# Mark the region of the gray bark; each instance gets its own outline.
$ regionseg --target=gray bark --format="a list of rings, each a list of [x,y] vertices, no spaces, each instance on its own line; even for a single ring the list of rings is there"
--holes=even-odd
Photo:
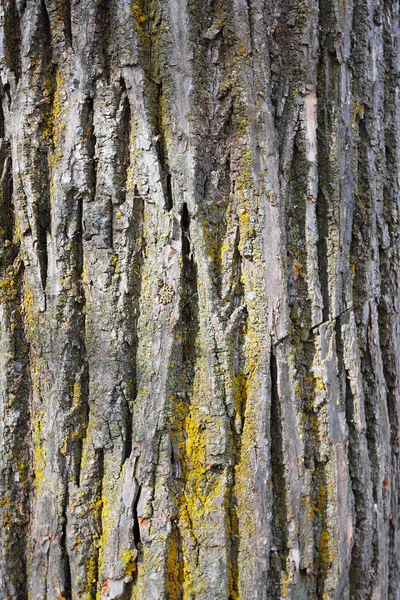
[[[203,0],[2,0],[0,7],[0,552],[0,598],[6,600],[271,600],[280,598],[332,600],[400,600],[399,464],[400,358],[399,204],[400,114],[399,85],[399,4],[393,0]]]

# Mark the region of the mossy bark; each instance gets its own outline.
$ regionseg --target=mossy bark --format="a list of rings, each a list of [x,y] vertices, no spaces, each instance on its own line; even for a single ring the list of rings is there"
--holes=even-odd
[[[400,158],[399,5],[393,0],[277,0],[3,0],[0,11],[0,598],[6,600],[280,600],[398,600],[400,593],[399,467],[398,463],[400,396],[399,162]]]

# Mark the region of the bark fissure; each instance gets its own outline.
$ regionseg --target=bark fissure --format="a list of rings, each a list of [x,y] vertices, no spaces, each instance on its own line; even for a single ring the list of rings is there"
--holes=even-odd
[[[70,561],[67,545],[67,508],[69,501],[68,488],[65,489],[64,496],[63,510],[61,515],[62,525],[62,529],[60,547],[61,545],[61,559],[63,563],[63,571],[64,577],[62,589],[59,589],[59,596],[64,596],[66,600],[70,600],[72,591],[72,581]]]
[[[287,507],[287,500],[286,477],[284,458],[284,443],[282,421],[282,412],[278,389],[278,369],[276,356],[272,350],[270,367],[271,387],[271,455],[273,498],[272,510],[273,514],[273,525],[272,529],[273,543],[270,552],[270,564],[269,577],[268,598],[276,598],[281,596],[282,592],[281,582],[283,573],[286,569],[286,562],[288,554],[288,538],[286,530],[288,518]]]
[[[14,73],[17,84],[21,74],[21,30],[20,17],[17,5],[16,0],[11,0],[5,3],[4,20],[4,31],[5,37],[4,41],[5,45],[5,62],[9,69]]]

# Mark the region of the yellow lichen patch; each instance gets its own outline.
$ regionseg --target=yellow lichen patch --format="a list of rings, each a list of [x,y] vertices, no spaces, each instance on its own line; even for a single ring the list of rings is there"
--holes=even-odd
[[[161,288],[158,295],[160,304],[165,305],[171,303],[175,294],[174,290],[172,286],[168,284],[164,284]]]
[[[241,372],[236,374],[233,370],[231,373],[232,391],[233,400],[234,402],[237,425],[237,430],[241,428],[241,423],[246,402],[247,398],[247,379],[245,373]]]
[[[364,108],[357,99],[353,99],[353,117],[350,123],[351,127],[352,126],[356,124],[362,119],[364,112]]]
[[[0,281],[0,301],[7,305],[14,303],[18,296],[18,289],[16,285],[16,276],[13,268],[9,267],[6,271],[5,275]]]
[[[34,483],[36,490],[42,490],[47,482],[45,478],[45,470],[48,452],[47,449],[47,442],[43,439],[42,432],[44,424],[44,412],[41,412],[33,416],[32,422],[33,430],[32,434],[33,446],[33,461]]]
[[[82,600],[93,600],[93,594],[92,592],[93,586],[96,582],[97,578],[97,561],[95,555],[91,554],[86,562],[86,574],[87,584],[86,588],[83,592]]]
[[[137,550],[129,549],[122,553],[122,561],[124,565],[124,573],[125,577],[131,581],[137,568],[136,562],[137,558]]]
[[[132,8],[134,14],[136,19],[136,23],[140,26],[141,26],[147,21],[147,17],[141,7],[138,3],[135,3]]]
[[[180,597],[180,590],[182,583],[182,563],[179,548],[178,532],[176,528],[174,527],[169,537],[166,561],[166,594],[167,600],[173,600]]]
[[[320,569],[327,568],[327,567],[332,559],[330,548],[330,536],[328,531],[325,527],[322,531],[320,536],[319,551]]]
[[[97,498],[98,506],[101,506],[101,515],[102,531],[98,546],[99,550],[98,565],[98,571],[100,579],[103,575],[107,556],[107,545],[112,536],[115,526],[115,520],[114,515],[119,502],[118,487],[115,483],[114,472],[115,468],[115,464],[110,456],[110,462],[104,465],[105,473],[102,483],[101,497]],[[96,598],[100,599],[100,592],[98,592]]]
[[[75,382],[73,386],[72,404],[72,408],[78,406],[81,402],[81,395],[82,397],[81,390],[81,386],[77,383]]]
[[[224,523],[226,486],[224,474],[213,468],[210,452],[216,433],[221,426],[218,419],[210,415],[209,404],[212,396],[207,359],[203,348],[197,345],[197,359],[193,365],[192,384],[190,391],[190,402],[178,400],[174,403],[173,438],[178,447],[181,472],[181,480],[177,494],[177,509],[180,541],[178,545],[178,533],[171,533],[168,543],[169,551],[166,571],[169,588],[169,598],[175,598],[176,583],[174,583],[176,573],[182,586],[183,598],[188,599],[193,594],[203,594],[207,585],[207,579],[198,577],[199,568],[197,548],[200,543],[204,549],[209,544],[211,548],[214,543],[214,536],[220,536]],[[171,567],[175,557],[179,557],[176,568]],[[182,375],[182,386],[187,378]],[[177,548],[181,544],[181,551]]]
[[[120,264],[119,263],[119,259],[117,255],[112,255],[111,260],[112,260],[112,264],[114,268],[114,273],[117,274],[119,273]]]

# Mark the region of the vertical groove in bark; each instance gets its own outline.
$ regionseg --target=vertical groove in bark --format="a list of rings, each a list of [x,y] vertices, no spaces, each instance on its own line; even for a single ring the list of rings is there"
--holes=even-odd
[[[110,79],[111,56],[112,44],[110,46],[110,40],[112,33],[112,6],[113,0],[101,0],[98,4],[97,22],[100,28],[101,43],[100,44],[104,68],[103,71],[103,75],[107,83],[109,83]]]
[[[273,537],[273,547],[271,547],[268,597],[272,599],[281,596],[282,592],[281,581],[281,573],[286,570],[286,563],[288,551],[288,542],[286,530],[287,524],[287,493],[285,480],[286,478],[284,458],[284,442],[282,422],[282,413],[278,389],[278,372],[276,356],[272,351],[270,368],[271,372],[271,452],[273,499],[272,509],[273,519],[272,533]]]
[[[232,334],[233,341],[232,372],[232,388],[235,410],[231,419],[232,441],[232,471],[229,483],[228,502],[228,531],[230,536],[229,569],[229,596],[230,600],[240,597],[240,566],[239,562],[240,552],[240,512],[239,507],[240,485],[236,472],[244,457],[241,453],[246,450],[243,446],[243,434],[247,412],[247,395],[248,379],[246,375],[245,360],[243,349],[247,331],[246,323],[248,314],[245,308],[241,320]],[[239,282],[241,278],[241,259],[238,247],[239,242],[238,233],[235,239],[235,251],[236,255],[232,265],[236,265],[235,276]],[[234,297],[237,304],[242,307],[243,295]],[[235,292],[242,292],[239,287]]]
[[[71,0],[64,0],[64,16],[63,18],[64,22],[64,26],[65,36],[69,45],[71,46],[72,44],[72,30],[71,13],[72,15],[71,8]]]
[[[318,184],[317,211],[318,233],[318,258],[319,276],[323,301],[323,321],[328,321],[331,312],[330,307],[329,279],[330,263],[329,255],[332,251],[329,245],[329,230],[332,219],[332,206],[337,199],[339,191],[335,184],[336,178],[335,169],[336,165],[332,163],[331,155],[332,141],[332,119],[331,112],[336,92],[335,87],[338,75],[339,65],[332,51],[326,48],[326,41],[329,36],[326,32],[327,26],[321,27],[322,33],[320,37],[320,58],[318,68],[318,87],[321,98],[318,103],[318,171],[319,175]],[[321,2],[320,8],[321,20],[325,18],[328,22],[327,13],[331,7]]]
[[[104,493],[103,489],[104,481],[104,451],[102,448],[95,451],[96,477],[98,487],[96,491],[96,498],[95,517],[97,520],[97,538],[101,541],[105,525],[104,521],[105,513]],[[91,563],[87,573],[89,588],[91,593],[90,598],[96,598],[100,582],[100,564],[100,549],[95,547],[92,556],[93,562]]]
[[[198,502],[196,490],[191,489],[190,474],[190,468],[195,469],[201,468],[196,457],[190,458],[190,449],[195,443],[195,431],[189,429],[191,405],[191,399],[193,392],[192,385],[198,352],[197,346],[199,331],[199,309],[197,269],[194,259],[191,236],[190,218],[187,205],[183,204],[181,218],[182,260],[181,285],[181,346],[183,371],[179,380],[176,404],[174,410],[176,417],[176,426],[172,425],[174,433],[173,438],[173,461],[178,477],[176,515],[175,546],[171,547],[170,551],[174,552],[176,557],[176,565],[169,562],[167,580],[168,584],[167,592],[172,599],[172,578],[176,578],[176,598],[185,597],[185,593],[190,581],[190,569],[193,552],[196,556],[198,542],[196,538],[193,521],[193,513],[194,503]],[[184,569],[184,560],[187,565]]]
[[[3,24],[4,32],[4,57],[6,65],[15,76],[16,82],[19,80],[21,72],[21,34],[20,17],[17,5],[16,0],[10,0],[4,4],[4,20]]]
[[[50,188],[49,155],[54,150],[51,146],[51,140],[50,144],[46,143],[48,150],[43,152],[38,153],[37,162],[37,173],[38,181],[37,185],[38,195],[38,201],[36,206],[37,238],[39,261],[43,291],[46,287],[48,266],[48,251],[47,249],[48,239],[51,229]],[[44,101],[48,106],[47,124],[44,121],[44,135],[53,133],[47,130],[53,126],[49,122],[49,116],[54,108],[54,97],[53,93],[54,85],[54,81],[52,59],[52,49],[50,23],[45,3],[42,0],[42,5],[41,23],[42,27],[40,33],[44,49],[43,69],[42,73],[48,78],[48,84],[47,97],[44,97]]]
[[[63,564],[63,569],[64,579],[63,583],[62,590],[64,597],[68,600],[71,598],[72,582],[70,562],[67,544],[67,512],[66,508],[68,505],[69,499],[68,495],[68,491],[66,488],[65,495],[65,502],[61,518],[62,519],[61,550],[61,560]],[[61,594],[61,586],[58,591],[59,591],[59,597]],[[59,586],[59,582],[57,581],[57,582]]]
[[[355,423],[356,411],[355,400],[351,388],[349,371],[345,371],[346,383],[346,415],[349,431],[349,467],[354,497],[355,517],[355,527],[354,542],[352,550],[352,559],[349,570],[350,594],[355,598],[368,596],[371,588],[370,584],[372,557],[372,533],[367,519],[371,509],[371,500],[367,490],[363,484],[366,474],[360,466],[362,461],[361,452],[357,449],[360,445],[359,436]]]
[[[122,204],[126,199],[127,187],[129,183],[128,180],[128,176],[130,165],[130,159],[131,127],[131,111],[129,99],[126,93],[126,86],[124,81],[122,78],[119,85],[121,89],[120,112],[120,124],[118,133],[119,153],[119,164],[120,198],[119,200]]]

